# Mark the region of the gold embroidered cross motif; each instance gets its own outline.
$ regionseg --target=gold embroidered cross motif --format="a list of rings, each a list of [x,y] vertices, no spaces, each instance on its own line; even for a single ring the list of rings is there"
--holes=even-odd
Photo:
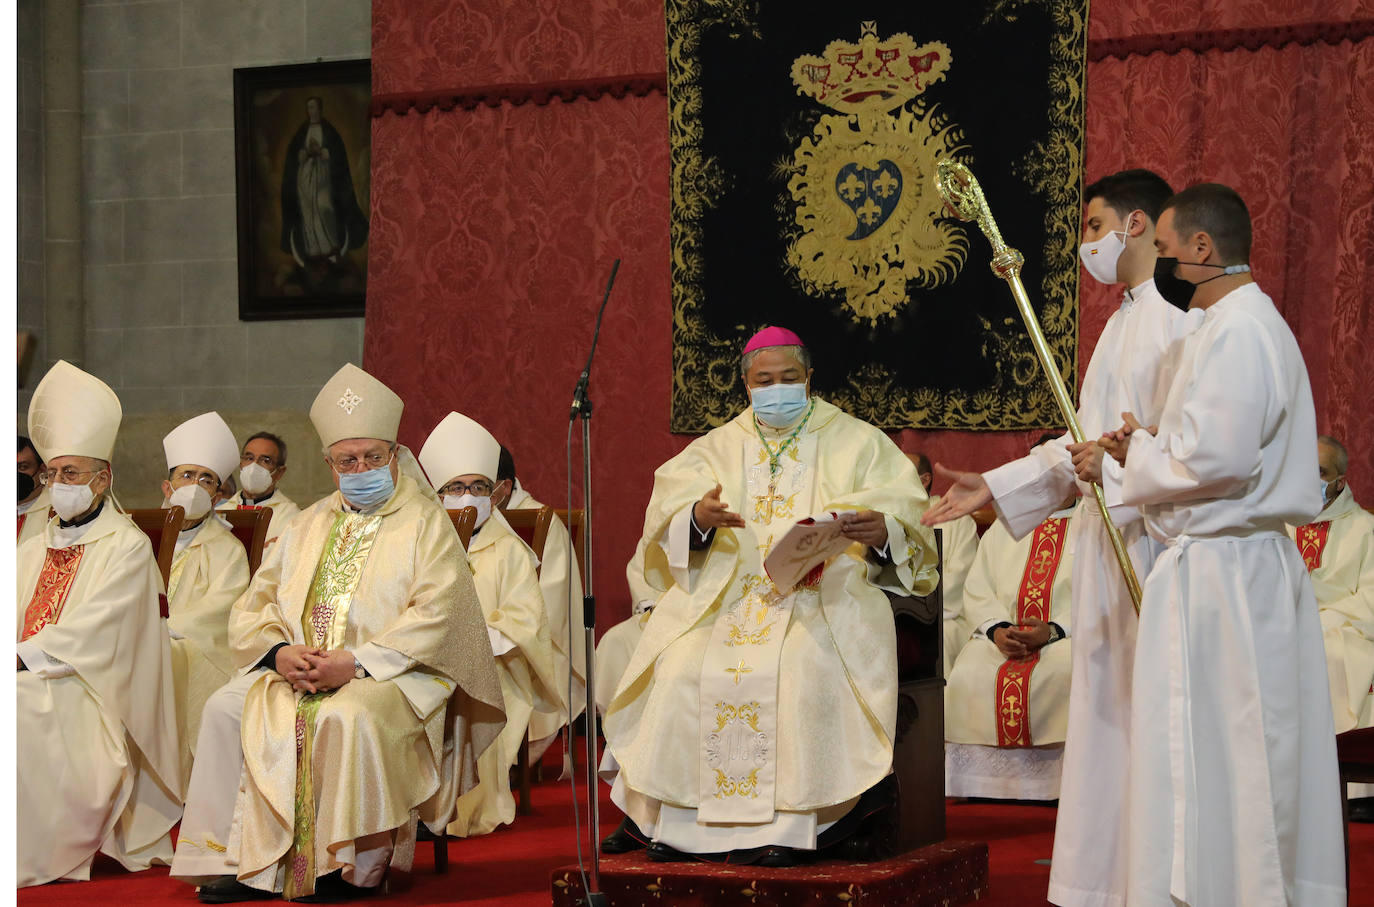
[[[725,669],[726,673],[733,675],[734,679],[734,683],[738,686],[741,681],[741,675],[754,672],[752,668],[747,666],[745,662],[741,659],[736,667]]]
[[[362,398],[354,392],[351,387],[346,389],[336,404],[348,414],[351,415],[356,407],[362,402]]]

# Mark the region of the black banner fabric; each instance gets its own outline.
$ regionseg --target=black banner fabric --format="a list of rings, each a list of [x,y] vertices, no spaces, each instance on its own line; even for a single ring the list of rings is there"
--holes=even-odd
[[[1087,1],[1083,0],[1010,0],[960,3],[667,0],[670,124],[672,152],[673,431],[700,432],[722,423],[745,405],[737,359],[745,339],[762,325],[778,324],[799,332],[813,354],[816,391],[853,414],[884,428],[1022,429],[1062,424],[1006,284],[989,270],[990,247],[976,226],[949,218],[933,186],[935,163],[948,156],[966,164],[980,181],[1005,241],[1027,257],[1022,277],[1065,380],[1072,388],[1076,372],[1078,263]]]

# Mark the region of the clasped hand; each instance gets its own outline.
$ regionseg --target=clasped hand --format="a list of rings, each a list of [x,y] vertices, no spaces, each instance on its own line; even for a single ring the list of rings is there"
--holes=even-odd
[[[1006,627],[994,630],[992,640],[1002,654],[1009,659],[1024,659],[1029,657],[1049,642],[1050,628],[1048,624],[1036,618],[1027,618],[1021,626]]]
[[[354,678],[354,657],[352,653],[344,649],[328,650],[300,644],[283,646],[276,654],[276,670],[299,692],[312,693],[325,692],[339,688]]]

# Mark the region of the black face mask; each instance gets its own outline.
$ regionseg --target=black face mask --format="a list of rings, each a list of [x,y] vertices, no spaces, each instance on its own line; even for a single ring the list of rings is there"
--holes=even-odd
[[[17,472],[17,500],[22,501],[29,497],[33,492],[35,485],[34,481],[32,477],[22,472]]]
[[[1180,262],[1176,257],[1159,257],[1156,261],[1154,273],[1155,288],[1167,302],[1184,311],[1188,310],[1197,286],[1223,276],[1250,271],[1249,265],[1239,265],[1225,266],[1208,263],[1189,263],[1198,266],[1222,269],[1222,273],[1195,284],[1174,274]]]

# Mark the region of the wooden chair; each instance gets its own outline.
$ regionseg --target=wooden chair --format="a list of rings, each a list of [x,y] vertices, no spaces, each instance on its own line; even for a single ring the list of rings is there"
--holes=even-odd
[[[165,590],[169,580],[177,537],[184,523],[184,510],[178,505],[166,509],[156,508],[129,510],[125,512],[140,530],[144,532],[150,540]],[[158,600],[162,618],[168,617],[168,607],[166,595],[162,594]]]
[[[928,595],[904,597],[888,594],[894,613],[898,658],[898,711],[893,765],[899,791],[895,828],[891,830],[896,853],[903,853],[945,839],[944,757],[943,596],[943,576]],[[935,528],[937,563],[942,563],[942,530]]]
[[[1341,787],[1342,816],[1345,847],[1346,887],[1350,889],[1349,817],[1348,783],[1374,783],[1374,727],[1352,730],[1336,736],[1338,764]]]
[[[526,509],[501,510],[502,515],[518,535],[528,544],[540,561],[537,574],[542,571],[543,552],[549,527],[554,516],[551,508],[544,507],[538,510]],[[523,742],[518,753],[516,769],[518,782],[519,802],[517,808],[517,815],[532,815],[531,786],[534,773],[531,767],[528,735]]]
[[[250,580],[260,565],[262,560],[269,526],[273,512],[271,508],[265,507],[219,511],[216,513],[230,523],[232,533],[245,547],[247,553],[250,571]]]

